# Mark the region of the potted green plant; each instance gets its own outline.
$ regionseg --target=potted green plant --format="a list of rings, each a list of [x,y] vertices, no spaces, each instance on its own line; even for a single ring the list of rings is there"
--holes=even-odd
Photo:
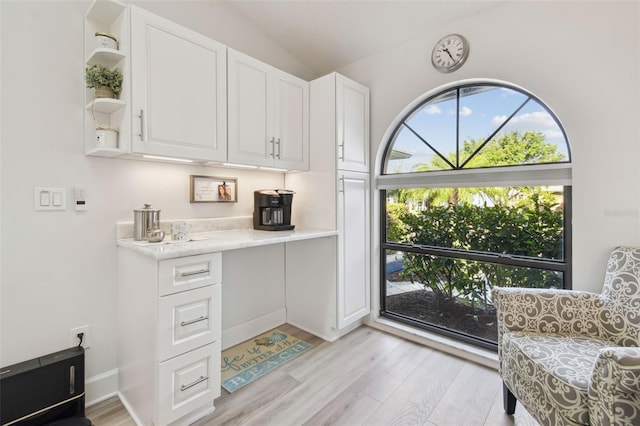
[[[86,86],[89,88],[95,88],[95,94],[96,98],[115,98],[122,90],[122,85],[123,77],[121,72],[116,68],[114,69],[110,69],[100,64],[97,64],[85,69],[85,76]]]

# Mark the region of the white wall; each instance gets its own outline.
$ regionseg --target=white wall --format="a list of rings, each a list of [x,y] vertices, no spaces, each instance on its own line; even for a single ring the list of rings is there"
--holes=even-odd
[[[422,36],[346,66],[338,71],[371,88],[371,120],[372,162],[378,172],[384,133],[402,109],[422,94],[451,81],[475,78],[492,78],[514,83],[533,92],[555,112],[564,126],[572,149],[573,165],[573,285],[575,289],[600,291],[608,253],[616,245],[640,245],[640,129],[640,67],[639,2],[585,2],[504,2],[473,16],[443,25]],[[440,37],[453,32],[463,34],[470,42],[471,52],[467,62],[460,70],[448,75],[436,72],[430,64],[431,49]]]
[[[253,208],[253,189],[283,187],[283,174],[88,157],[84,156],[83,125],[84,106],[83,17],[90,3],[86,1],[13,2],[2,0],[1,5],[2,71],[1,162],[1,272],[0,365],[4,366],[71,346],[69,329],[90,323],[92,343],[86,355],[86,377],[90,379],[103,374],[109,375],[116,368],[117,262],[115,222],[133,220],[133,211],[147,202],[162,210],[161,219],[195,218],[251,215]],[[186,2],[168,1],[161,4],[142,2],[170,19],[176,13],[176,21],[205,33],[210,28],[212,34],[224,30],[224,41],[241,50],[258,45],[260,56],[277,58],[277,65],[293,73],[309,74],[298,61],[243,21],[221,2]],[[238,177],[239,202],[232,204],[189,204],[189,178],[190,174]],[[37,212],[33,211],[33,187],[38,186],[65,187],[69,192],[75,184],[86,185],[89,211]]]

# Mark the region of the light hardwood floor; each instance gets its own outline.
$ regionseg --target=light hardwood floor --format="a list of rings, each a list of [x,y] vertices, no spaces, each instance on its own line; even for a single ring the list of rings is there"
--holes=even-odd
[[[232,394],[222,390],[222,396],[215,401],[216,410],[212,415],[196,422],[193,426],[234,425],[368,425],[502,426],[506,425],[533,426],[538,425],[521,406],[517,407],[515,416],[507,416],[502,410],[502,385],[497,372],[369,327],[363,326],[333,343],[328,343],[286,324],[280,328],[314,345],[313,349]],[[87,415],[96,426],[127,426],[135,425],[116,397],[87,408]]]

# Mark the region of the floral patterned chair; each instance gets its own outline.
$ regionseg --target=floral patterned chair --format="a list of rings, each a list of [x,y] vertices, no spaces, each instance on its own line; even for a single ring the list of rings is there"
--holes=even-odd
[[[493,288],[492,299],[497,309],[498,325],[499,371],[504,383],[504,406],[507,414],[513,414],[518,400],[541,425],[640,425],[640,248],[617,247],[612,252],[607,265],[604,286],[601,294],[578,291],[545,289]]]

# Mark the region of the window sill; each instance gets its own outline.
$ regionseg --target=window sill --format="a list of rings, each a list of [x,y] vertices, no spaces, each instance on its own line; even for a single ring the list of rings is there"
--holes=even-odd
[[[383,318],[379,317],[365,322],[369,326],[406,339],[441,351],[475,363],[497,370],[499,362],[497,353],[490,350],[481,348],[443,336]]]

